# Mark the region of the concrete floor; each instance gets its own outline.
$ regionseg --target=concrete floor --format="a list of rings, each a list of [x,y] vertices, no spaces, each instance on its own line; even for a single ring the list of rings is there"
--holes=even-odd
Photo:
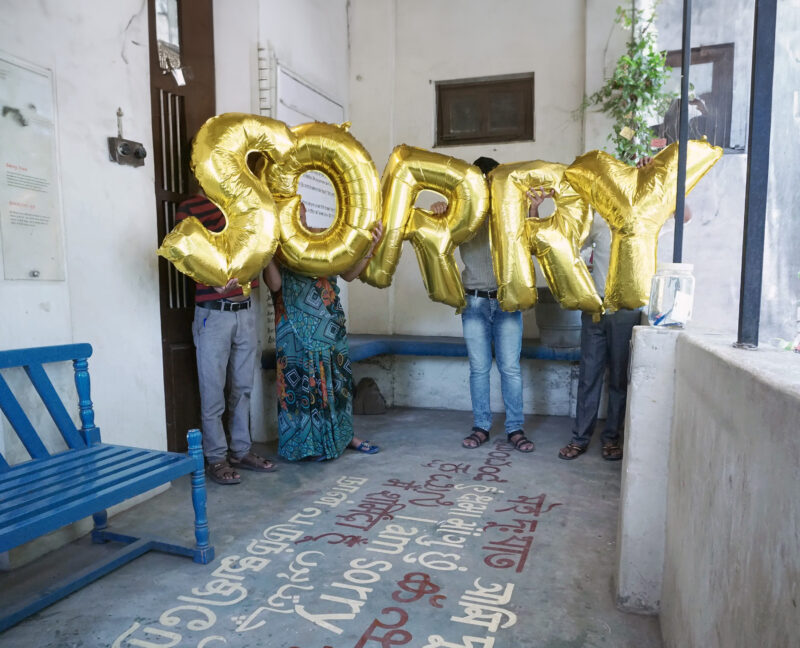
[[[305,648],[369,648],[373,646],[535,648],[660,648],[658,619],[625,614],[614,608],[612,587],[621,463],[601,460],[597,441],[588,453],[569,463],[556,458],[557,450],[568,440],[569,418],[529,417],[525,427],[536,443],[536,453],[524,454],[503,447],[502,427],[496,422],[491,441],[476,450],[461,449],[460,441],[471,426],[471,413],[396,408],[385,415],[356,417],[356,433],[382,445],[381,453],[371,456],[349,451],[332,463],[282,462],[274,474],[244,473],[241,486],[209,485],[208,513],[217,559],[205,567],[182,558],[151,552],[0,635],[2,648],[51,647],[161,646]],[[192,516],[187,478],[168,491],[111,519],[112,528],[122,533],[148,534],[190,544]],[[77,569],[110,546],[92,546],[85,538],[0,578],[0,606],[67,569]]]

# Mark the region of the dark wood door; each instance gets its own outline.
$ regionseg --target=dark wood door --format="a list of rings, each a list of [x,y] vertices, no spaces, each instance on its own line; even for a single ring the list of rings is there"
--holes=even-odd
[[[196,191],[189,169],[190,142],[199,127],[215,113],[215,95],[212,0],[148,0],[150,43],[151,93],[158,245],[174,225],[177,205]],[[166,405],[167,444],[170,451],[186,451],[186,431],[200,425],[200,411],[195,354],[191,331],[194,303],[194,283],[159,256],[159,276],[163,363]],[[171,68],[180,68],[180,72],[172,73]]]

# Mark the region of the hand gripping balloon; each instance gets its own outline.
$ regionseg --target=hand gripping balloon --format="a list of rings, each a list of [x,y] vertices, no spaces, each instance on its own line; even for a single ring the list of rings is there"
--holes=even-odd
[[[283,123],[269,118],[235,113],[228,113],[209,119],[200,129],[194,139],[191,161],[191,167],[207,197],[219,207],[226,219],[226,227],[216,234],[207,229],[194,216],[182,220],[164,239],[157,252],[194,280],[210,286],[223,286],[232,278],[237,278],[245,294],[249,294],[251,281],[269,261],[278,246],[279,234],[276,207],[269,190],[249,169],[247,163],[248,154],[259,151],[276,165],[281,165],[295,148],[295,137]]]
[[[383,174],[382,186],[384,237],[374,252],[374,257],[361,276],[365,282],[377,287],[389,286],[401,255],[403,240],[410,240],[414,246],[426,290],[432,300],[448,304],[459,310],[466,305],[463,287],[454,254],[456,247],[473,236],[485,219],[489,206],[488,186],[479,169],[461,160],[401,144],[393,150]],[[448,209],[443,215],[435,215],[429,211],[413,207],[421,190],[431,190],[442,194],[448,201]]]
[[[651,163],[640,169],[628,165],[601,151],[592,151],[577,158],[565,173],[566,178],[577,192],[598,211],[609,224],[612,234],[609,270],[605,288],[605,308],[610,311],[638,308],[648,303],[651,279],[656,269],[657,240],[659,231],[674,211],[676,202],[678,153],[678,143],[673,143],[656,155]],[[689,140],[687,152],[686,194],[690,192],[699,181],[721,157],[723,149],[710,145],[707,141]]]
[[[553,294],[564,308],[598,312],[602,310],[601,300],[586,266],[580,256],[580,248],[588,235],[591,224],[591,211],[588,205],[563,178],[566,165],[542,161],[500,165],[490,173],[492,208],[490,227],[493,260],[498,287],[498,299],[503,310],[510,311],[527,309],[535,305],[537,300],[532,253],[537,257]],[[541,187],[547,191],[554,190],[555,212],[547,219],[528,218],[530,202],[525,193],[530,187]]]

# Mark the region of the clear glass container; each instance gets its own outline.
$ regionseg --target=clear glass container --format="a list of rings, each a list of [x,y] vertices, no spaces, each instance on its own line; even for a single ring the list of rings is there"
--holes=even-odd
[[[658,269],[652,280],[650,298],[648,308],[648,319],[650,324],[654,326],[661,326],[683,328],[691,318],[693,305],[695,281],[693,274],[693,265],[685,263],[670,263],[659,265]]]

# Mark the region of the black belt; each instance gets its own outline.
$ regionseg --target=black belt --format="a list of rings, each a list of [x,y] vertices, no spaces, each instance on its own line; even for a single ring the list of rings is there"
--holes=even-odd
[[[251,305],[251,300],[249,299],[244,301],[234,302],[222,300],[216,300],[201,302],[197,302],[196,306],[212,310],[231,311],[235,312],[240,310],[249,309]]]
[[[468,295],[483,298],[496,299],[497,295],[497,290],[492,290],[488,291],[473,289],[466,289],[464,294]]]

